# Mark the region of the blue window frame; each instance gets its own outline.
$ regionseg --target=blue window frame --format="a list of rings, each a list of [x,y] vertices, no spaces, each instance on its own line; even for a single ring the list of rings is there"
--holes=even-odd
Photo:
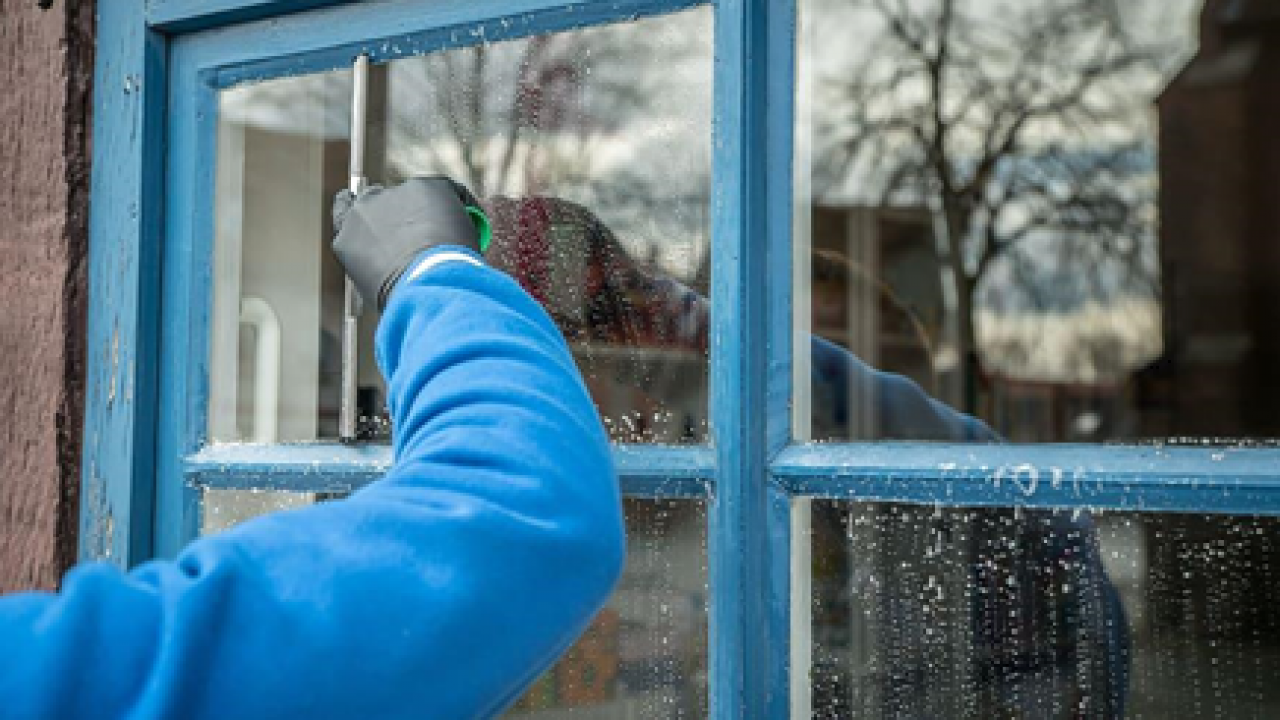
[[[100,3],[92,217],[90,350],[80,556],[128,565],[174,553],[197,532],[199,488],[259,488],[315,492],[346,492],[377,477],[390,458],[383,448],[340,446],[277,447],[205,446],[214,137],[217,90],[240,81],[338,68],[363,51],[379,62],[457,44],[453,30],[482,26],[492,40],[670,12],[700,3],[689,0],[389,0],[373,3],[327,0],[114,0]],[[1003,507],[1047,507],[1280,515],[1280,450],[1143,447],[859,444],[811,445],[792,443],[792,141],[796,7],[793,0],[716,0],[715,48],[710,395],[711,443],[687,448],[624,446],[615,451],[627,496],[709,500],[711,709],[715,717],[784,717],[790,713],[793,685],[809,681],[791,676],[793,500],[811,498]]]

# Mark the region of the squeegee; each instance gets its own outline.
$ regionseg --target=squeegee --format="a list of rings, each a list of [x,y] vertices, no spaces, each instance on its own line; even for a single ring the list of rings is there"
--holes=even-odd
[[[358,340],[359,318],[362,308],[362,300],[351,279],[347,276],[344,291],[344,314],[342,332],[341,395],[339,413],[339,440],[346,443],[357,440],[358,410]],[[369,56],[361,54],[354,61],[350,141],[349,172],[349,190],[357,195],[363,190],[367,182],[364,167],[369,66]]]

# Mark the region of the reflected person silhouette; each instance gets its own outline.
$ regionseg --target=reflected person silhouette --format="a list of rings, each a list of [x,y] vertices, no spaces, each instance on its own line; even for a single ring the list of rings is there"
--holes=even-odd
[[[813,509],[814,582],[814,715],[832,719],[867,714],[888,717],[1122,717],[1128,672],[1129,640],[1123,608],[1102,564],[1094,524],[1087,513],[1002,509],[922,509],[908,506],[819,503]],[[621,376],[653,408],[694,406],[705,414],[704,388],[690,380],[685,352],[705,367],[710,322],[708,301],[686,285],[634,259],[609,227],[583,206],[554,197],[498,198],[484,201],[496,232],[487,260],[514,278],[546,308],[571,344],[633,351],[633,372]],[[924,391],[933,384],[930,348],[917,320],[884,286],[838,254],[827,251],[814,254],[816,313],[831,286],[855,286],[873,301],[881,323],[900,327],[919,342],[908,350],[916,378],[875,369],[838,343],[814,335],[810,340],[812,383],[811,419],[816,436],[849,441],[883,440],[1001,442],[983,422],[958,412]],[[588,353],[577,356],[603,417],[618,416],[613,394],[602,390]],[[914,600],[934,587],[943,598],[931,608]],[[633,431],[614,424],[614,441],[635,441]],[[698,418],[678,438],[696,442]],[[867,669],[854,667],[859,643]],[[959,685],[939,686],[940,675],[950,675]],[[943,586],[960,590],[948,599]],[[877,542],[865,542],[870,527]]]

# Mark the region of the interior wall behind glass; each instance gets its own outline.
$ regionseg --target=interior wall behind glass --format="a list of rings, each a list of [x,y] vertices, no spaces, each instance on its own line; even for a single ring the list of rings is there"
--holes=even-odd
[[[234,87],[221,93],[217,141],[218,152],[214,214],[215,224],[210,364],[209,433],[214,442],[241,441],[274,442],[308,440],[336,435],[341,288],[342,273],[328,248],[332,232],[330,205],[333,194],[347,184],[346,169],[350,72],[342,71]]]

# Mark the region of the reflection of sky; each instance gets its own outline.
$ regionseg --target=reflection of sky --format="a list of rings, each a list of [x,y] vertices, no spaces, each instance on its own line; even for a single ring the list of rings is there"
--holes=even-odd
[[[456,176],[468,175],[458,137],[482,143],[471,151],[485,157],[489,169],[484,184],[489,194],[551,194],[581,203],[601,217],[634,253],[652,259],[680,277],[691,277],[706,250],[710,166],[712,14],[706,7],[667,16],[555,35],[546,43],[537,65],[552,79],[534,84],[541,106],[540,115],[516,101],[517,73],[531,46],[528,40],[489,45],[485,54],[484,112],[478,128],[467,118],[450,125],[449,107],[471,99],[438,85],[458,76],[449,72],[475,62],[474,51],[407,61],[395,67],[392,112],[399,122],[392,135],[389,156],[401,174],[445,171]],[[504,152],[516,157],[510,172],[500,175]],[[452,85],[466,89],[477,76],[471,72]],[[513,123],[524,126],[519,141],[512,140]]]
[[[284,134],[297,134],[320,140],[344,140],[348,137],[350,122],[351,73],[348,69],[312,75],[282,78],[242,85],[222,92],[220,98],[221,119]]]
[[[1028,129],[1025,138],[1032,144],[1075,144],[1084,148],[1091,144],[1119,144],[1149,137],[1154,133],[1153,100],[1168,78],[1192,55],[1197,43],[1198,18],[1202,0],[1116,0],[1111,10],[1135,48],[1159,44],[1163,51],[1160,73],[1130,72],[1114,85],[1097,87],[1089,96],[1090,105],[1119,112],[1120,118],[1090,126],[1084,138],[1076,129],[1055,121],[1039,122]],[[801,134],[811,134],[810,143],[818,160],[833,141],[832,133],[845,129],[840,120],[845,111],[840,87],[870,65],[873,79],[887,77],[901,66],[877,44],[888,30],[873,3],[850,0],[801,0],[801,82],[808,82],[810,102],[801,110]],[[975,53],[987,77],[998,80],[1008,76],[1021,49],[1007,46],[1033,16],[1044,13],[1048,7],[1067,5],[1067,0],[969,0],[958,2],[957,10],[970,24],[963,37],[980,39],[982,47]],[[866,168],[854,168],[841,184],[829,190],[828,198],[845,202],[867,202],[879,194],[865,190],[879,184]],[[923,100],[923,86],[906,81],[897,86],[892,101],[898,107],[912,107]],[[957,157],[967,148],[976,148],[980,138],[972,127],[958,126],[951,131]],[[936,16],[939,0],[902,0],[915,17],[928,18]],[[1094,46],[1078,42],[1068,48],[1083,54]],[[892,105],[871,113],[877,117],[893,116]],[[1069,83],[1071,78],[1042,78],[1045,83]],[[958,83],[953,94],[958,99],[966,86]]]
[[[1115,346],[1117,358],[1108,359],[1127,370],[1147,363],[1160,352],[1159,304],[1152,298],[1150,281],[1134,281],[1133,269],[1086,238],[1082,242],[1054,230],[1037,232],[1019,247],[1025,262],[1016,276],[1011,262],[999,259],[985,276],[979,295],[978,331],[988,362],[1013,375],[1092,381],[1118,368],[1097,366],[1087,355],[1091,347]],[[1157,195],[1155,96],[1196,50],[1201,0],[1114,0],[1109,7],[1130,47],[1160,50],[1156,66],[1132,70],[1090,91],[1085,101],[1112,116],[1080,126],[1055,117],[1035,123],[1023,134],[1020,155],[997,170],[997,178],[1024,173],[1069,196],[1071,179],[1049,171],[1043,153],[1051,146],[1057,158],[1084,166],[1127,147],[1123,161],[1099,180],[1127,202],[1134,223],[1117,242],[1142,248],[1141,265],[1152,279],[1157,273],[1154,205]],[[834,144],[852,130],[849,86],[865,73],[871,81],[897,78],[874,104],[857,106],[876,120],[919,116],[927,98],[919,74],[902,80],[903,56],[884,48],[888,27],[872,0],[801,0],[800,83],[797,131],[799,175],[813,177],[813,190],[801,181],[797,201],[803,208],[817,191],[826,205],[877,205],[890,170],[905,157],[920,151],[905,133],[881,134],[875,153],[895,161],[876,169],[865,154],[831,185],[824,185],[817,168],[831,160]],[[1026,68],[1017,64],[1025,49],[1015,41],[1050,8],[1079,5],[1078,0],[959,0],[956,11],[966,24],[953,36],[954,52],[973,61],[994,87]],[[974,165],[998,95],[984,91],[970,122],[949,127],[948,153],[962,175]],[[907,9],[914,18],[936,19],[939,0],[884,0],[883,6]],[[1016,198],[998,226],[1004,233],[1041,211]],[[1093,58],[1096,48],[1091,37],[1061,44],[1057,59]],[[1043,90],[1056,93],[1070,87],[1075,78],[1050,74],[1036,78]],[[958,75],[949,75],[950,115],[970,85]],[[927,194],[899,194],[890,202],[928,205]],[[926,26],[915,29],[934,42]]]
[[[480,52],[466,49],[392,62],[389,77],[387,161],[392,178],[442,172],[486,189],[487,194],[551,194],[581,203],[598,214],[633,251],[687,280],[707,253],[712,99],[712,9],[701,7],[667,16],[556,34],[548,39],[536,64],[550,79],[533,85],[541,95],[541,114],[535,115],[527,95],[517,104],[518,77],[532,41],[520,40],[484,45],[481,72],[475,70]],[[223,118],[280,131],[327,139],[346,139],[349,126],[349,71],[263,82],[223,94]],[[470,177],[463,153],[481,157],[489,169],[481,184]],[[499,179],[498,169],[509,152],[511,170]],[[523,126],[519,141],[511,140],[514,123]]]

